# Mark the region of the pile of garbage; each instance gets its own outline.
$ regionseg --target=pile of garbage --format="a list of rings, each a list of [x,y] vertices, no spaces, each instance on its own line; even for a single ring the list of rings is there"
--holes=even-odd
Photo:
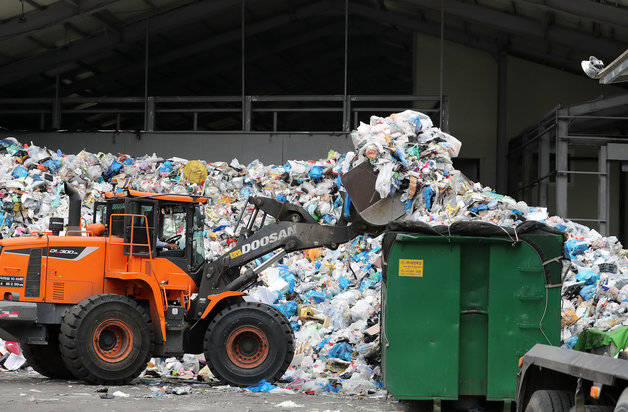
[[[471,181],[454,168],[452,160],[460,151],[461,141],[433,126],[429,117],[419,112],[407,111],[384,118],[372,116],[369,124],[362,123],[351,135],[356,151],[342,154],[330,151],[326,159],[315,161],[292,160],[283,165],[265,165],[256,160],[245,166],[235,159],[230,162],[208,162],[175,158],[164,159],[155,154],[137,157],[83,151],[75,155],[22,144],[11,138],[0,140],[0,196],[2,203],[0,214],[0,231],[3,236],[18,236],[46,229],[50,216],[66,217],[68,205],[61,184],[67,181],[78,189],[84,200],[82,214],[89,220],[94,202],[102,199],[104,193],[129,188],[150,192],[203,195],[207,197],[205,241],[206,258],[212,260],[231,249],[235,241],[234,224],[250,195],[267,196],[301,205],[318,221],[325,224],[335,224],[343,215],[342,176],[359,164],[368,162],[377,174],[376,189],[381,197],[399,196],[407,220],[446,225],[463,220],[479,220],[513,228],[527,220],[538,220],[565,231],[570,237],[565,250],[562,342],[570,347],[584,329],[595,327],[605,330],[628,324],[628,257],[615,237],[603,237],[593,230],[558,217],[549,217],[545,208],[533,207]],[[340,392],[347,394],[378,393],[381,389],[379,338],[380,291],[382,275],[379,261],[381,237],[360,236],[335,250],[315,249],[290,254],[262,274],[258,283],[249,292],[256,299],[275,306],[288,318],[295,333],[297,348],[295,358],[280,384],[283,388],[311,393]],[[187,356],[182,359],[153,359],[144,374],[211,380],[211,374],[199,359]],[[277,390],[268,385],[257,390]]]

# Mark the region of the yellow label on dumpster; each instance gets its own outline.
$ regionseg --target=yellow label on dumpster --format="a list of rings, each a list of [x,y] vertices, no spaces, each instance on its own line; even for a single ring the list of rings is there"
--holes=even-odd
[[[399,259],[399,276],[414,277],[423,277],[423,260],[413,259]]]

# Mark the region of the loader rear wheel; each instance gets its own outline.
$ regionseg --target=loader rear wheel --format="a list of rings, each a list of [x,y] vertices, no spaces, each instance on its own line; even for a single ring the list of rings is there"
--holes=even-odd
[[[153,340],[153,332],[149,316],[141,306],[131,299],[124,296],[109,294],[102,294],[87,298],[77,304],[65,315],[59,339],[61,354],[67,368],[77,378],[93,384],[112,385],[128,383],[135,378],[144,370],[152,352]]]
[[[48,345],[42,345],[27,344],[23,343],[20,345],[24,356],[30,365],[34,370],[47,377],[54,379],[74,379],[74,375],[68,370],[61,356],[58,340],[59,330],[57,328],[49,330]]]
[[[248,386],[258,384],[263,378],[272,383],[282,377],[291,362],[294,355],[294,336],[287,318],[273,307],[260,303],[242,302],[227,307],[220,312],[216,316],[210,323],[206,332],[204,342],[204,352],[207,363],[213,374],[223,382],[238,386]]]

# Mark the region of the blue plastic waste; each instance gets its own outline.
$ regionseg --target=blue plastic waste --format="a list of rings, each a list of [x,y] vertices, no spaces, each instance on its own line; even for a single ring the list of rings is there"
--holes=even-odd
[[[324,392],[328,392],[337,393],[339,392],[341,388],[340,386],[336,387],[332,385],[329,383],[328,383],[322,388]]]
[[[282,314],[288,318],[295,315],[297,311],[298,306],[296,302],[290,301],[275,306]]]
[[[580,295],[583,299],[588,300],[592,299],[594,295],[596,290],[596,286],[594,285],[590,285],[583,287],[580,291]]]
[[[108,169],[104,174],[104,176],[105,180],[109,181],[112,177],[118,175],[121,170],[124,166],[122,164],[114,160]]]
[[[340,276],[338,281],[340,286],[342,289],[346,289],[350,284],[351,286],[351,282],[343,276]]]
[[[402,151],[398,149],[397,148],[394,152],[395,156],[399,159],[405,168],[408,168],[409,166],[409,165]]]
[[[330,340],[330,336],[328,336],[320,342],[317,346],[318,351],[319,350],[323,348],[328,342]]]
[[[571,336],[565,343],[565,347],[569,349],[573,349],[573,348],[576,344],[578,340],[578,337],[576,336]]]
[[[323,176],[323,172],[325,168],[321,166],[313,166],[308,175],[312,181],[319,181]]]
[[[381,273],[377,272],[368,277],[364,277],[361,282],[360,285],[360,290],[363,291],[367,289],[372,288],[376,285],[381,282]]]
[[[433,197],[435,193],[431,186],[427,186],[424,190],[423,194],[425,201],[427,210],[431,209],[432,201],[432,197]]]
[[[22,166],[17,166],[13,171],[11,174],[14,179],[24,178],[28,176],[28,170]]]
[[[294,289],[296,285],[297,279],[295,275],[291,272],[286,270],[282,270],[281,272],[280,270],[280,277],[284,280],[289,284],[289,292],[292,293],[294,292]]]
[[[54,159],[50,159],[42,163],[43,166],[51,172],[55,172],[61,168],[63,164],[60,160]]]
[[[329,350],[328,355],[329,358],[338,358],[347,361],[352,361],[353,349],[352,345],[347,342],[340,342],[336,344]]]
[[[159,172],[168,174],[168,173],[172,172],[173,168],[172,164],[170,161],[166,160],[158,169]]]
[[[575,275],[575,279],[578,281],[585,281],[586,286],[587,285],[592,285],[596,283],[599,279],[600,275],[589,270],[582,270],[577,274]]]
[[[581,254],[585,252],[589,247],[587,243],[579,241],[575,239],[569,239],[565,244],[564,248],[565,252],[565,257],[572,259],[576,259],[576,256]]]
[[[262,379],[257,385],[246,387],[244,389],[254,392],[268,392],[278,387],[274,385],[273,385],[265,380],[266,379]]]
[[[326,300],[326,297],[324,293],[320,291],[316,290],[311,290],[307,292],[306,292],[305,296],[311,301],[318,303],[320,303]]]
[[[21,150],[23,150],[23,146],[12,141],[7,139],[2,139],[4,140],[0,140],[0,147],[1,147],[5,148],[10,155],[14,155],[16,153]]]
[[[330,214],[327,214],[323,215],[323,222],[326,224],[330,224],[332,223],[334,219],[333,216],[329,215]]]
[[[343,213],[343,217],[348,218],[350,217],[350,212],[351,200],[348,194],[345,194],[344,204]]]

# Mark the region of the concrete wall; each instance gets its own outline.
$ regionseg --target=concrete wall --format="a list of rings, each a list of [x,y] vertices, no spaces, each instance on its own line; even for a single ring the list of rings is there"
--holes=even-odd
[[[315,160],[326,158],[330,149],[342,153],[353,149],[350,137],[346,134],[314,133],[265,133],[255,132],[244,134],[238,132],[210,133],[143,132],[138,135],[134,133],[101,132],[97,133],[30,133],[12,133],[21,143],[33,143],[53,150],[60,149],[65,153],[77,153],[84,149],[93,152],[123,153],[135,156],[154,153],[163,157],[175,156],[190,159],[199,159],[209,161],[230,161],[236,157],[242,164],[257,159],[266,164],[284,164],[287,160],[302,159]]]
[[[480,181],[484,184],[494,187],[497,116],[496,102],[497,98],[497,64],[490,54],[461,46],[455,43],[445,42],[444,46],[443,61],[444,72],[443,79],[443,94],[449,97],[449,121],[450,133],[462,142],[462,149],[459,157],[480,159]],[[415,94],[440,95],[440,41],[434,37],[418,34],[415,37],[414,76]]]

